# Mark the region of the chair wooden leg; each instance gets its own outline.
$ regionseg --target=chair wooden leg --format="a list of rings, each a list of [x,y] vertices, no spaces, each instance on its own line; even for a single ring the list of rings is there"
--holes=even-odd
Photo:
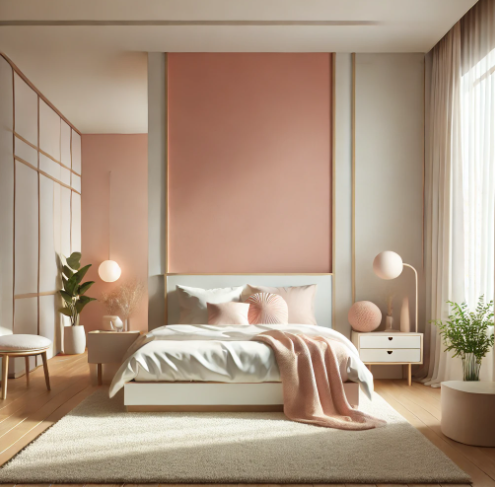
[[[8,376],[9,356],[7,355],[3,355],[2,358],[2,399],[5,400],[7,395],[7,384]]]
[[[45,351],[41,354],[42,356],[42,358],[44,371],[46,386],[49,392],[51,389],[49,375],[47,360],[47,352]]]
[[[26,380],[27,385],[29,385],[30,379],[29,373],[30,371],[30,367],[29,356],[26,356],[25,359]]]

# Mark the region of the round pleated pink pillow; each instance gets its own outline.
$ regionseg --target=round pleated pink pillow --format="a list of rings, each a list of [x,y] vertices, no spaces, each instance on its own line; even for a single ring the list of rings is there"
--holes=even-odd
[[[250,324],[288,324],[288,306],[285,300],[279,295],[268,293],[257,293],[250,296],[247,301],[250,305],[249,309],[248,318]]]
[[[382,319],[382,314],[380,308],[370,301],[361,301],[353,303],[348,313],[348,320],[354,330],[360,332],[371,332],[380,326]]]

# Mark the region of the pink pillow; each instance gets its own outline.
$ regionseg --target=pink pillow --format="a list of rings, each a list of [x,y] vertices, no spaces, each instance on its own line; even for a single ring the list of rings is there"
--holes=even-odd
[[[251,295],[259,293],[268,293],[280,295],[286,301],[288,308],[288,324],[308,324],[315,325],[317,324],[314,312],[314,304],[317,284],[303,286],[293,287],[280,287],[282,288],[263,286],[255,286],[247,285],[243,295],[243,301],[247,301]]]
[[[228,302],[224,303],[215,304],[211,303],[207,303],[208,320],[208,324],[213,325],[248,325],[249,323],[248,317],[249,305],[248,303],[233,302]]]
[[[248,302],[250,306],[248,316],[250,324],[288,324],[288,306],[284,299],[279,295],[268,293],[257,293],[249,297]]]

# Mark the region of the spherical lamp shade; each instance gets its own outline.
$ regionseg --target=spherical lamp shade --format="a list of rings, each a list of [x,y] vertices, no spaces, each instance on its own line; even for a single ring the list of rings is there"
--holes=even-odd
[[[403,262],[401,257],[396,252],[390,251],[383,251],[375,257],[373,264],[373,269],[376,275],[382,279],[388,280],[397,278],[402,272],[403,268]]]
[[[114,282],[119,279],[121,274],[121,270],[119,266],[115,261],[111,260],[106,260],[101,263],[98,269],[98,273],[100,278],[106,282]]]

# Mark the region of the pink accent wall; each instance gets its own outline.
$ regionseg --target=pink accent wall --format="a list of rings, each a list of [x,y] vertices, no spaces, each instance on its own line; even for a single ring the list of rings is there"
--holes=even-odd
[[[168,56],[169,159],[169,272],[226,273],[331,272],[331,58],[330,54],[175,53]]]
[[[86,277],[96,282],[87,295],[101,299],[103,293],[107,292],[127,278],[143,279],[147,284],[148,268],[147,178],[147,134],[117,135],[82,135],[82,262],[93,264]],[[116,283],[104,283],[98,276],[97,270],[100,263],[108,258],[110,230],[112,257],[120,266],[122,270],[121,278]],[[101,302],[93,302],[88,305],[81,315],[81,321],[87,331],[101,328],[102,316],[108,313]],[[148,316],[147,297],[144,297],[138,310],[131,320],[131,329],[148,330]],[[112,172],[111,228],[109,230],[109,171]]]

